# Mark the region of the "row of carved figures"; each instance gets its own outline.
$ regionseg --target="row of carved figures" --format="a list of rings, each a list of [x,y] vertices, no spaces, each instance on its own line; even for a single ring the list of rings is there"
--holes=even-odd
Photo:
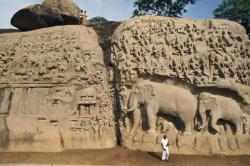
[[[202,85],[214,84],[217,78],[229,78],[233,79],[237,82],[247,85],[249,84],[248,78],[250,74],[250,64],[249,60],[250,54],[250,49],[245,46],[244,41],[244,36],[226,28],[219,28],[205,29],[194,24],[187,24],[184,26],[179,27],[171,21],[156,23],[158,22],[144,22],[136,21],[131,24],[129,30],[124,32],[118,39],[113,41],[112,50],[114,61],[118,66],[121,71],[121,76],[123,81],[129,81],[129,76],[133,69],[144,75],[151,74],[163,75],[173,77],[177,77],[188,80],[191,84]]]
[[[133,69],[142,75],[159,75],[171,77],[176,77],[181,79],[185,79],[187,81],[192,84],[200,85],[204,85],[215,84],[217,78],[232,79],[239,83],[241,83],[245,85],[249,85],[248,77],[250,76],[250,62],[245,61],[241,60],[234,61],[233,59],[228,56],[224,57],[225,58],[218,57],[218,54],[210,54],[208,58],[195,58],[195,57],[183,59],[176,58],[170,57],[162,57],[162,56],[147,58],[151,56],[140,56],[144,58],[136,62],[132,62],[122,61],[120,63],[120,70],[124,71],[123,66],[129,67],[125,71],[121,76],[123,81],[130,81],[130,75]]]
[[[168,25],[161,22],[159,23],[155,22],[155,23],[142,24],[138,23],[133,26],[137,28],[130,28],[132,35],[130,36],[124,32],[121,39],[120,39],[122,43],[129,43],[128,39],[132,36],[135,40],[134,45],[138,43],[142,46],[149,44],[154,44],[159,45],[157,44],[171,45],[175,47],[181,48],[185,45],[187,46],[191,44],[192,47],[199,49],[197,43],[198,42],[204,42],[206,46],[211,47],[211,49],[216,49],[220,53],[228,53],[231,49],[237,48],[240,52],[240,53],[244,54],[245,48],[243,42],[244,38],[240,33],[235,33],[231,30],[227,29],[218,29],[214,28],[210,29],[204,29],[203,27],[199,27],[194,24],[193,25],[187,24],[185,26],[181,25],[179,28],[174,25]]]

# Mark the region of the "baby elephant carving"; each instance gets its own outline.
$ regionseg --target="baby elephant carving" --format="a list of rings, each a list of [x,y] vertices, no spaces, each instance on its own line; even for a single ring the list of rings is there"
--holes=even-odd
[[[156,127],[156,121],[157,113],[165,114],[170,115],[177,117],[183,121],[184,127],[184,134],[191,134],[192,129],[192,125],[194,121],[194,118],[196,114],[197,104],[197,100],[189,91],[179,87],[160,83],[147,82],[149,83],[140,84],[133,88],[129,98],[128,104],[128,108],[127,112],[133,111],[134,120],[132,130],[131,128],[130,134],[135,131],[139,124],[140,118],[138,113],[141,105],[145,106],[146,113],[148,118],[148,123],[149,128],[148,132],[155,133]]]
[[[235,125],[236,129],[236,134],[242,134],[242,119],[243,113],[238,103],[232,99],[230,98],[217,95],[210,94],[210,93],[203,92],[199,95],[198,100],[199,104],[198,105],[198,111],[201,117],[202,123],[200,129],[203,129],[206,125],[206,112],[210,110],[211,126],[217,132],[219,132],[219,128],[216,124],[219,119],[221,119],[226,120],[231,122]]]

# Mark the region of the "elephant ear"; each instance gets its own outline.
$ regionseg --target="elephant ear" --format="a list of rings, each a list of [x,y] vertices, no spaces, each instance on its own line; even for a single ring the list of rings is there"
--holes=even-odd
[[[217,101],[215,97],[209,97],[203,100],[204,102],[204,103],[208,109],[212,110],[216,109],[218,104],[217,105]]]
[[[154,90],[152,85],[144,85],[144,99],[146,104],[148,104],[152,98],[154,96],[155,96]]]
[[[138,86],[133,86],[131,93],[133,94],[137,94],[141,93],[140,87]]]

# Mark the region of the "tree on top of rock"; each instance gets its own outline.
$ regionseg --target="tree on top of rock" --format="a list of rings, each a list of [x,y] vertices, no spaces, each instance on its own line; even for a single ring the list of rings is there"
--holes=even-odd
[[[221,4],[213,11],[215,18],[229,19],[230,20],[235,21],[239,23],[245,27],[249,37],[250,35],[250,0],[223,0]]]
[[[91,24],[96,24],[108,22],[108,20],[106,18],[99,16],[95,17],[94,17],[88,20],[88,23]]]
[[[182,15],[182,14],[186,12],[186,8],[185,10],[186,5],[191,4],[195,4],[197,0],[136,0],[134,3],[135,11],[134,9],[133,16],[148,15],[167,16],[174,17],[178,17]]]

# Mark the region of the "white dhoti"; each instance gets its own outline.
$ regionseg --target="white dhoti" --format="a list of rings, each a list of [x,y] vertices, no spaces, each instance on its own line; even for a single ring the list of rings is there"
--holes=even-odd
[[[169,148],[167,146],[163,151],[162,156],[162,160],[168,160],[169,156]]]

